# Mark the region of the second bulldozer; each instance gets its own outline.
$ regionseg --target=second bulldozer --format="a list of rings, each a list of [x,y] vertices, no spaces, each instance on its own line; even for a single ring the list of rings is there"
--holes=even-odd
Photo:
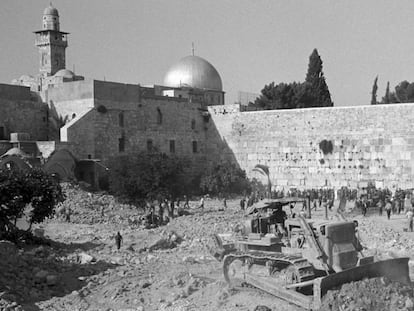
[[[273,216],[275,210],[280,210],[283,205],[301,201],[297,199],[268,200],[252,209],[258,214],[249,218],[243,227],[238,228],[238,234],[217,234],[213,236],[214,245],[210,250],[214,257],[223,262],[223,271],[225,280],[232,286],[238,286],[246,283],[307,309],[316,310],[320,308],[323,297],[329,289],[337,288],[345,283],[361,280],[365,278],[382,277],[408,284],[410,284],[408,262],[409,258],[398,258],[375,262],[373,256],[367,257],[362,256],[362,247],[358,238],[358,223],[354,221],[347,221],[343,219],[318,221],[300,216],[287,219],[284,224],[285,232],[278,232]]]

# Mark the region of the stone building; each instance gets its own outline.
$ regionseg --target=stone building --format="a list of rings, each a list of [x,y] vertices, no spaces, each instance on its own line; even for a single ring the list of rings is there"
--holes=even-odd
[[[143,86],[87,79],[67,69],[65,51],[68,45],[68,33],[61,31],[58,11],[50,6],[44,10],[41,30],[35,32],[39,56],[39,74],[25,75],[13,81],[13,85],[0,84],[0,166],[14,160],[17,165],[42,165],[46,170],[70,178],[75,176],[96,185],[100,174],[105,172],[105,161],[113,156],[153,149],[187,158],[192,165],[192,174],[203,171],[207,167],[222,160],[232,161],[245,170],[248,177],[259,177],[253,169],[257,163],[268,166],[272,183],[276,188],[363,187],[372,182],[382,188],[414,188],[414,104],[318,108],[251,112],[241,110],[239,105],[225,104],[222,80],[214,66],[200,57],[192,55],[182,58],[165,74],[164,85]]]
[[[39,73],[35,76],[25,75],[13,81],[13,85],[0,85],[0,133],[3,140],[4,152],[11,146],[7,140],[12,132],[27,132],[34,145],[36,141],[51,141],[48,145],[69,150],[81,165],[79,176],[84,177],[90,182],[95,182],[94,169],[88,168],[88,163],[92,166],[113,156],[134,152],[156,149],[166,153],[188,158],[192,164],[193,172],[201,171],[207,162],[206,149],[207,132],[210,127],[207,108],[211,105],[224,105],[224,95],[221,78],[214,66],[202,58],[194,55],[185,57],[172,66],[165,76],[165,85],[144,86],[87,79],[67,69],[65,52],[68,45],[68,33],[60,30],[59,14],[56,8],[50,6],[44,10],[41,30],[35,31],[36,39],[35,43],[39,50]],[[55,150],[42,151],[38,150],[32,156],[46,158]],[[21,105],[27,111],[22,114]]]

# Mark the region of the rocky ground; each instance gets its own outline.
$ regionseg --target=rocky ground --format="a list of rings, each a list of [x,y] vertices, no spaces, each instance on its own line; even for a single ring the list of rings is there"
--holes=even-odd
[[[229,289],[223,280],[221,266],[208,252],[209,238],[210,233],[227,232],[244,219],[236,201],[229,201],[227,211],[216,211],[223,204],[214,200],[207,200],[205,210],[196,209],[196,202],[192,202],[192,215],[175,218],[168,225],[147,231],[138,225],[139,211],[132,206],[119,204],[110,195],[92,194],[73,187],[64,186],[69,199],[63,204],[70,205],[74,212],[69,223],[60,218],[54,218],[40,225],[49,241],[49,245],[29,246],[20,249],[8,242],[0,242],[0,310],[163,310],[167,311],[180,310],[303,310],[295,306],[252,288]],[[322,310],[413,310],[413,289],[381,278],[349,284],[327,294]],[[414,233],[403,232],[404,219],[402,215],[395,215],[388,221],[385,216],[370,215],[364,218],[358,215],[352,215],[359,221],[361,238],[367,248],[364,252],[383,258],[402,256],[414,257]],[[115,247],[114,236],[118,230],[123,235],[123,244],[120,252]],[[321,217],[322,213],[318,210],[313,217]]]

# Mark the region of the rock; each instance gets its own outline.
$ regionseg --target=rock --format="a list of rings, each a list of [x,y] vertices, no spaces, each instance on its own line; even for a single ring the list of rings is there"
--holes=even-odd
[[[405,302],[405,308],[408,310],[412,310],[414,307],[414,303],[412,299],[411,298],[407,298]]]
[[[44,270],[42,270],[38,272],[35,275],[35,282],[39,283],[44,282],[45,282],[48,275],[48,272]]]
[[[125,264],[125,260],[121,257],[119,256],[115,256],[117,257],[112,257],[111,259],[111,263],[119,265],[123,265]]]
[[[194,257],[190,256],[187,256],[183,257],[182,261],[186,263],[193,263],[191,264],[197,263],[197,261]]]
[[[152,283],[146,282],[144,282],[141,286],[142,288],[146,288],[152,285],[150,284]]]
[[[47,275],[46,280],[47,285],[49,286],[53,286],[57,284],[57,279],[58,279],[56,275]]]
[[[92,256],[86,253],[80,253],[78,254],[77,255],[77,262],[81,264],[88,264],[93,262],[97,260]]]
[[[40,228],[35,228],[33,231],[34,236],[41,238],[45,237],[44,236],[44,229]]]
[[[4,254],[5,256],[7,253],[7,256],[14,255],[17,253],[17,248],[15,244],[9,241],[5,240],[1,240],[0,243],[0,254]]]

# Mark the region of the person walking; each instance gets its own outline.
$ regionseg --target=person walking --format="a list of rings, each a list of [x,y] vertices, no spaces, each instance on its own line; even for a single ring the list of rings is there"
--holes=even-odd
[[[159,217],[159,225],[162,225],[164,221],[164,211],[166,211],[167,207],[165,201],[164,201],[160,204],[159,205],[158,215]]]
[[[189,209],[190,208],[189,205],[189,200],[187,196],[188,195],[184,195],[184,209]]]
[[[385,205],[383,200],[381,199],[378,204],[379,204],[379,216],[382,216],[383,212],[384,206]]]
[[[244,196],[240,201],[240,209],[243,210],[245,209],[245,206],[246,200]]]
[[[200,203],[199,208],[204,209],[204,196],[202,196],[200,200]]]
[[[227,201],[225,197],[223,200],[223,207],[225,211],[227,208]]]
[[[115,237],[115,239],[117,250],[121,250],[120,249],[122,243],[123,237],[121,235],[119,231],[118,231]]]
[[[388,199],[387,202],[385,205],[385,212],[386,210],[388,221],[390,218],[391,213],[392,209],[392,206],[390,201]]]
[[[70,207],[67,207],[65,211],[65,218],[66,222],[70,222],[70,218],[72,213],[72,211]]]
[[[408,221],[408,230],[409,232],[413,232],[413,218],[414,214],[412,208],[408,209],[408,210],[406,214]]]

